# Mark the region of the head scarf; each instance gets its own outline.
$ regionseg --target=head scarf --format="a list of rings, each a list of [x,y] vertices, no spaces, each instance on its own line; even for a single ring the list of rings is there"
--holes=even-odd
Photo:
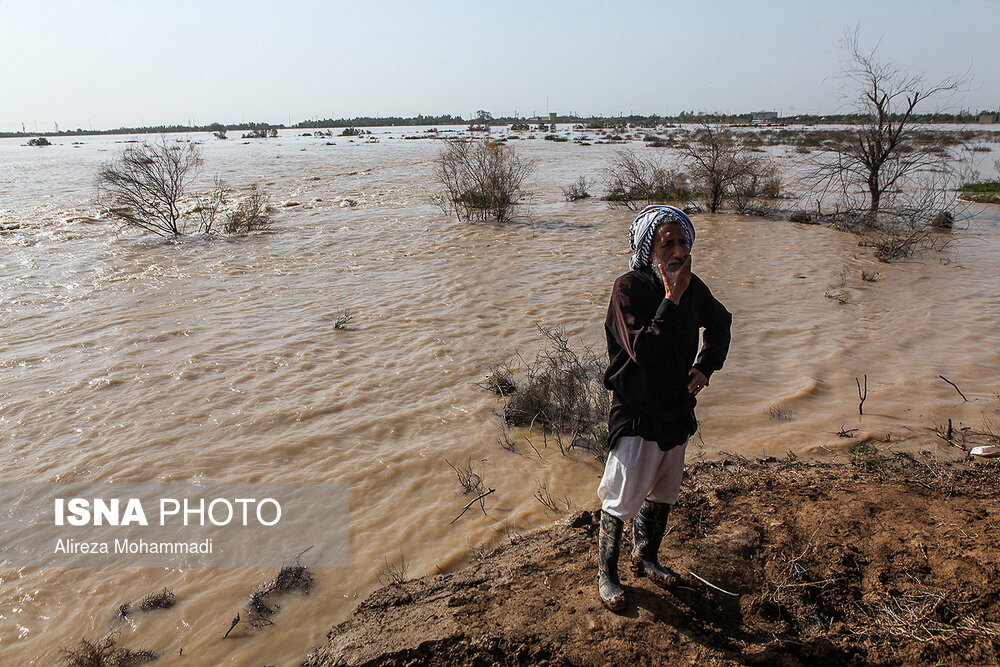
[[[629,233],[629,241],[633,254],[630,259],[630,268],[634,270],[650,266],[649,258],[655,232],[658,226],[664,223],[673,222],[678,223],[683,229],[689,249],[693,246],[695,238],[695,232],[693,224],[686,214],[676,207],[664,205],[649,205],[640,212],[632,223]]]

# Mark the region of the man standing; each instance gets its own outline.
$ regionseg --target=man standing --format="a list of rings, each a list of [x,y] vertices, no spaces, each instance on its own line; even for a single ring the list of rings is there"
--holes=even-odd
[[[610,362],[603,383],[613,393],[608,425],[610,451],[598,492],[602,505],[599,544],[599,590],[603,603],[614,612],[623,610],[627,601],[618,576],[618,560],[624,522],[633,518],[632,571],[666,588],[678,584],[678,574],[658,562],[658,554],[671,505],[676,503],[682,476],[687,440],[698,429],[694,413],[697,395],[708,384],[711,374],[722,367],[729,349],[732,316],[692,271],[691,249],[696,236],[692,222],[679,208],[654,204],[642,210],[631,225],[629,241],[633,252],[630,262],[631,271],[619,277],[614,285],[605,325]],[[699,332],[704,329],[703,345],[699,354]]]

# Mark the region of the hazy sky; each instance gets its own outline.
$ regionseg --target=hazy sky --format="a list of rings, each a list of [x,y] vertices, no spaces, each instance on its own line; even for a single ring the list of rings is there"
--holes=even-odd
[[[865,45],[881,40],[880,55],[935,80],[969,72],[973,86],[955,104],[975,111],[1000,106],[1000,0],[674,1],[617,3],[580,1],[508,2],[389,0],[343,1],[95,1],[0,0],[0,131],[39,130],[113,127],[160,124],[259,121],[288,124],[311,118],[432,114],[472,115],[480,108],[498,115],[529,115],[551,111],[581,114],[675,114],[682,110],[737,112],[770,109],[791,113],[831,113],[841,110],[843,36],[858,27]]]

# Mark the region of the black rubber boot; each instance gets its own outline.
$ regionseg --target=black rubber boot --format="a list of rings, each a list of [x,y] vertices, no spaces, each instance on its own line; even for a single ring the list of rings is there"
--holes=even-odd
[[[658,553],[665,531],[670,508],[669,504],[656,503],[646,499],[633,520],[633,536],[634,546],[631,559],[633,572],[638,576],[648,576],[654,583],[667,588],[673,587],[680,583],[680,576],[671,569],[658,563]]]
[[[618,565],[623,527],[623,521],[602,511],[601,516],[599,540],[599,591],[602,601],[607,608],[613,611],[622,611],[626,605],[625,593],[620,581],[618,573]]]

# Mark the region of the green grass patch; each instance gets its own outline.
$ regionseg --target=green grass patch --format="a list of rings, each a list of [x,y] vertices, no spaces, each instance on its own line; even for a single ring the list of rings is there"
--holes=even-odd
[[[986,182],[984,183],[977,183],[965,184],[956,190],[964,199],[985,203],[1000,203],[1000,182]]]

